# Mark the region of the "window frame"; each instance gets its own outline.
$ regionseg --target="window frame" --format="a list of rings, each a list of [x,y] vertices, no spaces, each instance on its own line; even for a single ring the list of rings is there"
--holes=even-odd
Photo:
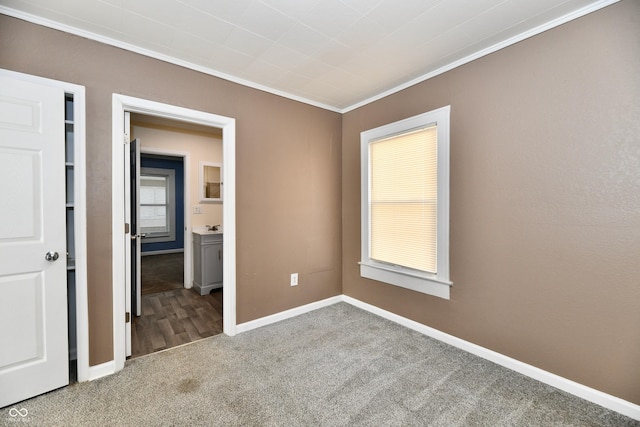
[[[140,167],[140,173],[141,181],[143,176],[160,176],[166,178],[166,187],[167,193],[166,202],[166,214],[168,231],[157,231],[145,229],[140,225],[140,233],[145,235],[143,243],[151,243],[170,242],[176,240],[176,216],[175,185],[175,171],[171,169],[154,168],[146,167]],[[143,206],[155,206],[157,205],[145,204],[139,202],[139,209]]]
[[[360,276],[446,299],[450,299],[450,290],[452,283],[449,277],[449,205],[450,145],[450,105],[441,108],[368,130],[361,132],[361,249]],[[437,145],[437,180],[437,235],[436,239],[437,251],[437,273],[429,273],[405,267],[374,261],[370,256],[370,191],[371,187],[370,154],[370,145],[379,140],[433,125],[437,125],[438,138]]]

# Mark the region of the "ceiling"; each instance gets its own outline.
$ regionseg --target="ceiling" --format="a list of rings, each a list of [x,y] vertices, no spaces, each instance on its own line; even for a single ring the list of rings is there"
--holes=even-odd
[[[0,12],[168,61],[243,84],[339,112],[347,111],[511,44],[611,4],[619,0],[0,0]]]

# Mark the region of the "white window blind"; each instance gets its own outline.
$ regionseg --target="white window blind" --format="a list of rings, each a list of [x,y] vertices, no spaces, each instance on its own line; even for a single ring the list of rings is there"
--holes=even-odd
[[[365,278],[448,299],[452,283],[449,278],[449,161],[450,105],[441,108],[361,132],[361,248],[360,275]]]
[[[437,203],[438,191],[437,148],[438,144],[437,125],[374,141],[370,145],[370,169],[371,173],[370,204],[370,258],[377,261],[410,268],[431,273],[437,273]]]
[[[157,176],[147,175],[140,178],[140,224],[142,231],[151,232],[169,232],[168,215],[168,180],[166,176]]]

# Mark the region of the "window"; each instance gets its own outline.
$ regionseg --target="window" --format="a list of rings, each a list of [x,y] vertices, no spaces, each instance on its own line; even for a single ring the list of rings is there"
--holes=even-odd
[[[448,299],[451,283],[449,279],[449,120],[450,106],[436,110],[370,130],[361,133],[361,161],[362,195],[361,207],[362,223],[361,260],[360,264],[361,276]]]
[[[153,168],[141,168],[139,205],[140,207],[140,232],[145,235],[144,243],[171,241],[175,240],[175,174],[174,170]]]

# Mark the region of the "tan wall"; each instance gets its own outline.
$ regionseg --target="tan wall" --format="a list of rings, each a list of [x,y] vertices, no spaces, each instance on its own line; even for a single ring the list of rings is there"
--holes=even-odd
[[[90,365],[110,361],[113,356],[111,317],[111,94],[115,92],[238,118],[237,122],[238,322],[244,322],[341,292],[640,405],[640,286],[640,196],[640,103],[640,2],[627,0],[491,55],[345,115],[331,113],[94,42],[0,15],[0,67],[84,85],[87,89],[88,186],[93,190],[88,196]],[[452,108],[451,187],[451,275],[454,285],[450,302],[358,277],[359,240],[359,131],[450,104]],[[301,272],[300,287],[288,287],[288,274]]]
[[[640,157],[640,1],[623,1],[344,115],[343,120],[343,293],[506,355],[640,405]],[[451,258],[452,298],[448,301],[359,277],[360,233],[360,178],[359,135],[361,131],[451,104]]]
[[[186,189],[189,193],[190,203],[188,210],[192,228],[208,225],[223,225],[222,203],[200,203],[199,188],[199,169],[201,161],[222,163],[222,135],[215,135],[205,133],[146,123],[132,122],[131,128],[132,138],[140,138],[142,152],[147,148],[189,153],[189,165],[190,175],[186,181]],[[201,206],[202,214],[193,214],[193,206]]]
[[[333,113],[72,35],[0,15],[0,67],[86,86],[87,110],[87,186],[92,190],[87,194],[88,216],[88,269],[90,366],[113,360],[112,317],[111,212],[111,161],[112,93],[118,93],[236,118],[237,250],[237,321],[241,323],[341,293],[340,204],[341,115]],[[289,287],[289,273],[300,273],[300,286]]]

